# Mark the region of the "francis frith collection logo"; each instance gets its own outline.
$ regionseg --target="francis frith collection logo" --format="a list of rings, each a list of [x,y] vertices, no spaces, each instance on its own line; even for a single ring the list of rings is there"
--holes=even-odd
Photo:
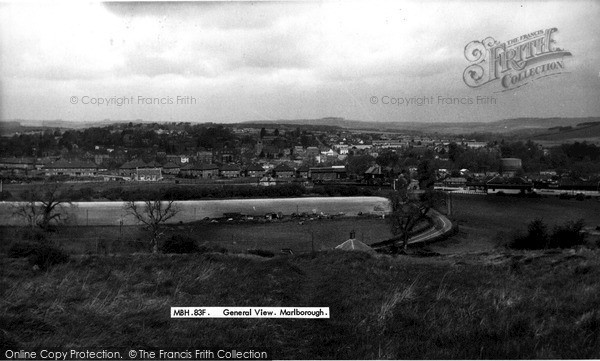
[[[464,51],[465,58],[471,63],[464,71],[463,76],[464,81],[469,87],[476,88],[495,81],[500,83],[502,91],[518,88],[534,80],[565,72],[564,56],[571,56],[570,52],[558,47],[552,36],[558,31],[557,27],[532,32],[501,43],[490,37],[480,41],[473,41],[467,44]]]

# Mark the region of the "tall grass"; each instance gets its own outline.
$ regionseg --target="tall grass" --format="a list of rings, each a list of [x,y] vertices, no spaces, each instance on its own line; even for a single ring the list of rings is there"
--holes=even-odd
[[[264,258],[247,255],[231,255],[215,253],[180,255],[77,256],[67,263],[56,265],[44,271],[34,269],[23,259],[0,257],[0,347],[22,348],[59,346],[72,347],[225,347],[238,348],[264,347],[272,349],[274,358],[303,359],[431,359],[600,358],[600,285],[600,251],[582,251],[575,253],[514,252],[430,258],[392,257],[353,252],[318,252],[315,257],[307,255]],[[290,319],[170,319],[170,306],[329,306],[331,318],[314,320]]]

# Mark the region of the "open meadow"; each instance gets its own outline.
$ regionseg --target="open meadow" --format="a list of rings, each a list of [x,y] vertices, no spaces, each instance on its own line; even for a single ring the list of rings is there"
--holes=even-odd
[[[375,255],[359,252],[330,251],[300,256],[280,256],[268,259],[247,255],[226,255],[220,254],[180,255],[79,256],[45,271],[35,270],[25,259],[0,258],[0,348],[27,349],[48,347],[95,348],[191,348],[220,347],[234,349],[268,348],[274,359],[494,359],[600,358],[600,287],[600,251],[583,250],[578,252],[522,252],[423,258]],[[293,306],[330,307],[330,319],[172,319],[169,311],[171,306]]]

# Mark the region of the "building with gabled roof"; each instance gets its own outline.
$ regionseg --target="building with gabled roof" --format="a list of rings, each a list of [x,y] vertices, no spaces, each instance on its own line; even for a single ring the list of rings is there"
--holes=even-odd
[[[134,180],[141,181],[159,181],[163,179],[162,174],[161,168],[138,168],[136,171],[135,175]]]
[[[180,165],[176,164],[173,162],[169,161],[162,166],[163,172],[165,174],[176,175],[180,173],[181,167]]]
[[[496,176],[486,182],[486,193],[491,194],[525,194],[533,192],[533,183],[521,177],[508,177]]]
[[[269,176],[263,176],[259,181],[259,185],[262,186],[273,186],[277,184],[276,180],[273,177]]]
[[[330,167],[311,167],[309,170],[309,176],[312,180],[314,182],[342,180],[347,178],[347,169],[343,166],[334,166]]]
[[[241,170],[240,166],[233,164],[225,164],[227,165],[222,165],[219,170],[220,172],[219,171],[220,176],[227,178],[237,178],[241,176]]]
[[[310,167],[307,165],[301,165],[296,171],[297,177],[304,179],[308,179],[309,175]]]
[[[219,167],[214,164],[187,164],[181,168],[181,174],[187,176],[202,178],[206,178],[210,179],[215,178],[219,176]]]
[[[248,165],[245,169],[245,173],[247,177],[261,177],[264,175],[265,171],[263,167],[259,165],[255,164],[250,164],[252,165]]]
[[[9,171],[15,174],[27,174],[34,169],[38,168],[39,165],[34,158],[24,157],[17,158],[16,156],[11,158],[0,158],[0,169]]]
[[[284,163],[282,163],[273,168],[273,170],[274,176],[280,178],[289,178],[294,177],[295,173],[295,169],[291,167]]]
[[[66,175],[69,176],[76,177],[93,176],[97,175],[98,170],[97,165],[91,162],[85,161],[76,160],[72,161],[68,161],[64,159],[60,159],[54,162],[44,165],[43,169],[46,176]]]
[[[383,180],[385,177],[385,172],[382,166],[378,165],[373,165],[367,169],[364,174],[364,179],[368,182],[374,182]]]

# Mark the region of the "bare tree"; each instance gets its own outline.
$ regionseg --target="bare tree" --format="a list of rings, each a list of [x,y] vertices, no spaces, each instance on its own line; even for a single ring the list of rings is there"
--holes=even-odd
[[[153,253],[158,253],[158,240],[163,234],[162,225],[179,213],[179,209],[175,206],[174,201],[147,200],[142,202],[129,201],[125,203],[124,208],[127,214],[131,215],[146,228],[150,230],[152,235],[150,241],[150,247]]]
[[[406,250],[407,248],[410,235],[413,230],[422,220],[426,219],[426,216],[430,208],[428,203],[412,200],[410,198],[405,190],[395,191],[390,197],[390,201],[392,210],[389,220],[390,219],[391,230],[392,234],[400,238],[403,250]]]
[[[435,207],[445,200],[445,195],[441,192],[435,191],[431,188],[425,190],[425,192],[418,195],[409,191],[408,188],[409,183],[402,175],[396,183],[396,191],[389,196],[392,211],[390,217],[390,224],[392,234],[400,238],[403,250],[406,250],[411,233],[414,229],[421,221],[425,220],[430,209]]]
[[[59,184],[47,184],[30,191],[25,191],[20,195],[23,201],[18,203],[14,208],[13,212],[14,216],[21,218],[31,230],[40,230],[45,233],[54,230],[60,225],[65,223],[68,219],[68,210],[66,206],[71,204],[64,193],[59,190]]]

